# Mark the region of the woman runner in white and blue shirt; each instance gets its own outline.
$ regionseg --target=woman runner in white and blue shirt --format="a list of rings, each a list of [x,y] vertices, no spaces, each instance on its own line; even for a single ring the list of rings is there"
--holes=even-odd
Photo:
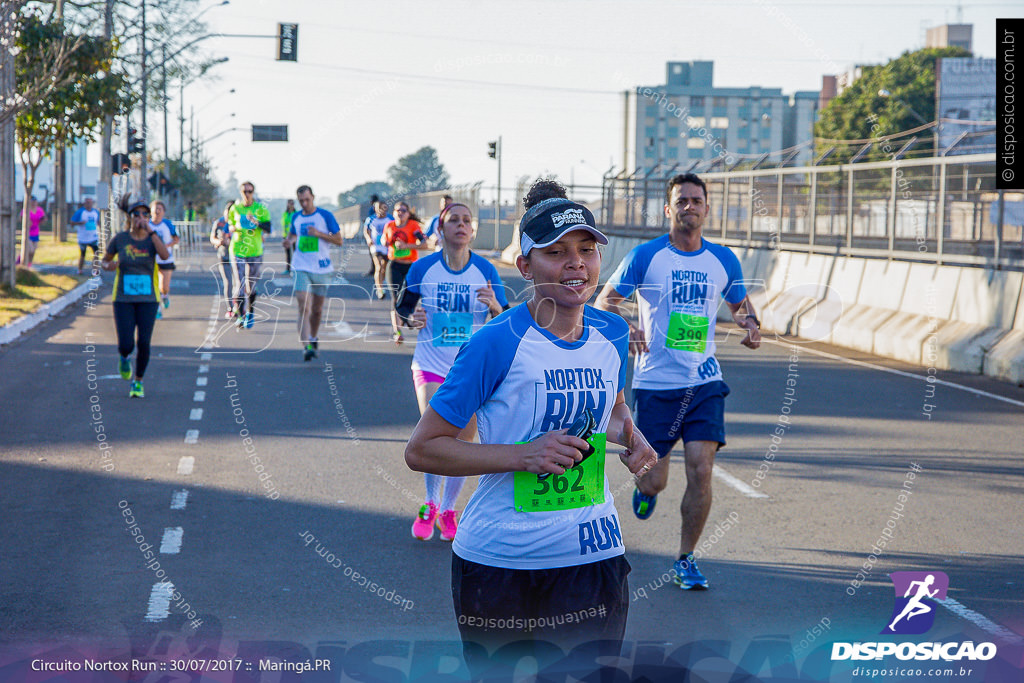
[[[455,363],[414,430],[405,453],[411,469],[451,476],[482,475],[465,511],[453,548],[452,586],[454,607],[471,675],[489,665],[485,649],[534,638],[566,648],[594,640],[600,655],[618,655],[628,612],[628,572],[620,526],[605,472],[605,440],[627,446],[619,458],[631,473],[643,475],[656,461],[656,454],[634,425],[623,395],[629,330],[621,318],[585,305],[597,289],[601,260],[597,245],[607,243],[588,208],[565,199],[550,198],[530,208],[521,220],[521,249],[516,267],[534,287],[532,299],[507,311],[475,333],[459,351]],[[480,444],[462,441],[457,436],[476,414]],[[589,441],[566,433],[571,428]]]
[[[464,204],[454,203],[443,208],[438,220],[438,233],[444,236],[444,249],[414,262],[405,277],[395,310],[405,325],[419,329],[412,365],[413,380],[421,415],[449,371],[462,344],[491,317],[499,315],[509,306],[500,276],[492,264],[469,249],[474,237],[472,212]],[[426,498],[412,526],[412,536],[424,541],[431,540],[436,522],[442,541],[452,541],[457,531],[457,513],[455,506],[466,477],[451,477],[425,473]],[[465,441],[472,441],[476,432],[475,420],[471,420],[458,436]]]

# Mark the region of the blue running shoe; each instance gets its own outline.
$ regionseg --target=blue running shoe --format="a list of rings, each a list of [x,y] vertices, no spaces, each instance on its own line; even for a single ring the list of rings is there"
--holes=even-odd
[[[706,590],[708,587],[708,580],[701,572],[697,566],[694,556],[690,553],[685,560],[677,560],[673,566],[674,575],[673,582],[684,590],[689,590],[693,589]]]
[[[121,357],[119,361],[119,371],[121,378],[126,380],[130,380],[132,376],[132,369],[130,361],[127,357]]]
[[[245,323],[245,328],[250,330],[253,326],[254,322],[254,315],[251,311],[246,314]]]
[[[632,500],[632,505],[635,516],[639,519],[645,520],[651,516],[655,508],[657,495],[648,496],[635,489]]]

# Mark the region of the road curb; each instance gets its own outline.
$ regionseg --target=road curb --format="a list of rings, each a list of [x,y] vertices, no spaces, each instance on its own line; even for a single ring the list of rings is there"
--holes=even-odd
[[[58,298],[43,305],[37,310],[18,319],[0,328],[0,345],[6,345],[50,318],[58,314],[68,307],[76,302],[89,292],[93,284],[93,279],[91,278]]]

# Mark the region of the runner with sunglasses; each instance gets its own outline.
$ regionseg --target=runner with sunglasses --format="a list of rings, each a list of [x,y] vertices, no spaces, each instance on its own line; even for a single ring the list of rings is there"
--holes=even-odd
[[[491,662],[484,652],[514,641],[547,640],[567,649],[583,642],[598,641],[596,657],[620,653],[629,602],[626,563],[620,525],[606,475],[606,440],[626,446],[620,461],[635,475],[643,475],[656,460],[656,454],[634,425],[623,395],[629,330],[622,318],[585,305],[597,288],[602,260],[597,245],[607,243],[588,207],[553,197],[530,208],[522,218],[519,272],[534,286],[532,298],[497,317],[469,338],[412,434],[404,455],[411,469],[449,476],[482,475],[468,504],[453,545],[452,586],[455,611],[471,676],[480,677]],[[480,444],[461,441],[458,436],[476,414]],[[523,632],[521,624],[552,618],[560,625]],[[588,440],[567,433],[569,427]]]
[[[271,229],[270,215],[266,206],[254,200],[254,185],[250,182],[243,182],[240,186],[241,200],[234,203],[228,212],[231,236],[230,250],[235,272],[235,309],[239,327],[251,328],[254,323],[254,306],[257,295],[256,283],[259,277],[262,265],[264,249],[264,235],[269,233]]]
[[[417,260],[406,275],[396,306],[397,315],[403,324],[419,330],[412,362],[413,382],[421,414],[426,411],[431,398],[444,380],[454,361],[459,348],[487,319],[501,314],[508,306],[501,278],[492,264],[469,249],[474,237],[472,212],[465,204],[453,203],[443,208],[439,216],[437,232],[443,237],[443,250]],[[425,473],[426,499],[412,526],[412,536],[425,542],[433,537],[435,522],[444,541],[454,540],[458,526],[455,505],[466,478]],[[464,441],[472,441],[477,433],[474,417],[457,437]]]
[[[116,271],[113,295],[113,310],[120,357],[119,370],[121,377],[131,381],[129,397],[144,398],[143,378],[149,362],[151,338],[160,304],[158,292],[157,257],[167,259],[170,252],[150,225],[150,209],[144,202],[126,203],[121,208],[129,216],[127,229],[114,235],[108,243],[101,264],[105,270]],[[133,375],[132,366],[129,357],[137,345],[138,351]]]

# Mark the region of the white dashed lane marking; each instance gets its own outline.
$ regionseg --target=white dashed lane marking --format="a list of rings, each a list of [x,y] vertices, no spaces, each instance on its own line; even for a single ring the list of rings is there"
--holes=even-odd
[[[203,408],[193,408],[190,412],[189,419],[192,421],[197,421],[202,419],[203,412]]]
[[[167,527],[164,531],[159,552],[162,554],[178,554],[181,548],[183,537],[183,527]]]
[[[737,490],[745,496],[753,498],[769,498],[769,496],[756,490],[741,480],[725,471],[720,465],[715,464],[713,468],[713,476]]]
[[[196,382],[196,386],[206,386],[207,384],[208,378],[206,377],[197,377]]]
[[[201,402],[205,401],[206,392],[198,390],[194,392],[193,401],[196,402]]]
[[[192,474],[195,458],[191,456],[182,456],[178,463],[177,472],[179,474],[187,475]]]
[[[175,510],[181,510],[186,508],[189,491],[186,488],[172,492],[170,509]]]
[[[158,622],[166,619],[169,615],[169,610],[174,588],[173,584],[169,582],[160,582],[153,585],[149,600],[147,613],[145,617],[145,621],[150,622]]]

